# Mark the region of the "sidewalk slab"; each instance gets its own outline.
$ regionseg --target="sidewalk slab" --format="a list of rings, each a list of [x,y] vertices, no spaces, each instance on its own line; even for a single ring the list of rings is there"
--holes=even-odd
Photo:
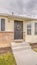
[[[12,46],[11,44],[12,48],[11,46],[12,50],[16,60],[17,65],[37,65],[37,52],[34,52],[31,48],[30,46],[30,45],[27,45],[29,47],[30,47],[30,48],[28,48],[26,46],[25,47],[23,50],[20,45],[19,45],[22,50],[21,50],[17,48],[14,50],[13,45],[13,44],[17,44],[16,43],[12,43]],[[22,45],[23,48],[23,43],[21,43]],[[26,44],[25,42],[24,46],[25,44]],[[18,45],[17,46],[18,48]],[[16,51],[16,49],[17,49],[17,50]]]

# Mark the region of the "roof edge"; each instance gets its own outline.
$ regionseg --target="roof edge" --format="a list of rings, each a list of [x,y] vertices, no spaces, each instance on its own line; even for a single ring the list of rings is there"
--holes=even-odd
[[[0,16],[5,16],[9,17],[13,17],[17,18],[15,17],[25,19],[37,20],[37,18],[26,17],[25,15],[25,17],[18,15],[13,15],[2,13],[0,13]]]

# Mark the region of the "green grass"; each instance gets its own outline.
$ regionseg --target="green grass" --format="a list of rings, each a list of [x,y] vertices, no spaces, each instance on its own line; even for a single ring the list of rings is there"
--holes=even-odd
[[[12,53],[8,53],[6,54],[0,55],[0,65],[16,65],[16,62],[14,57]]]
[[[37,52],[37,48],[33,48],[34,51]]]

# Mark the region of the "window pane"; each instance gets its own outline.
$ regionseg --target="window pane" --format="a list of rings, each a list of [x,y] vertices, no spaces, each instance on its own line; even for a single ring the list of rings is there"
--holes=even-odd
[[[5,31],[5,19],[1,19],[1,31]]]
[[[37,34],[37,23],[35,23],[35,34]]]
[[[31,35],[31,24],[29,24],[31,23],[27,24],[27,34],[30,35]]]

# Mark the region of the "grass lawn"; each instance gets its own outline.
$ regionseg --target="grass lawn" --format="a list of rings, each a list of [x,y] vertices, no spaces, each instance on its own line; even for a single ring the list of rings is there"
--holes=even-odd
[[[0,55],[0,65],[16,65],[16,62],[14,57],[12,53],[5,53],[7,54]]]
[[[37,48],[33,48],[34,51],[37,52]]]

